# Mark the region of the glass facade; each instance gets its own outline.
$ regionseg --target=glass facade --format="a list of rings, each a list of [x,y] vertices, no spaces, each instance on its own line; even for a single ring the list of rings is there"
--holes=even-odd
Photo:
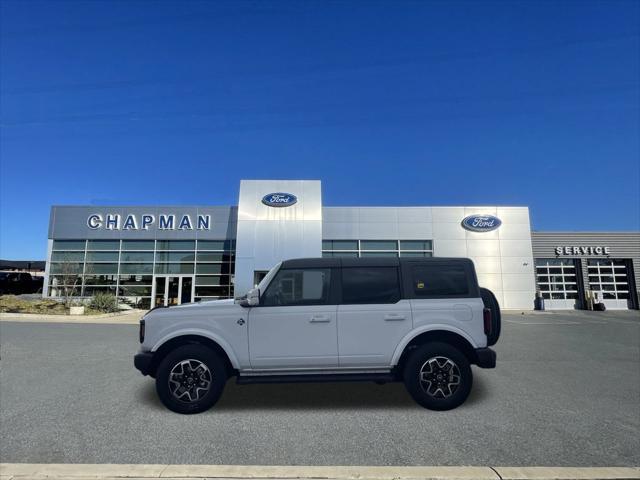
[[[206,299],[234,298],[233,278],[235,265],[235,241],[231,240],[121,240],[54,240],[51,255],[49,282],[49,296],[59,297],[70,291],[72,296],[88,297],[100,292],[113,293],[120,301],[139,308],[147,308],[160,303],[151,301],[155,290],[156,299],[160,296],[163,304],[181,303]],[[174,284],[181,292],[173,295]],[[170,297],[169,302],[164,297]]]
[[[433,240],[323,240],[322,245],[322,257],[392,257],[433,257]]]

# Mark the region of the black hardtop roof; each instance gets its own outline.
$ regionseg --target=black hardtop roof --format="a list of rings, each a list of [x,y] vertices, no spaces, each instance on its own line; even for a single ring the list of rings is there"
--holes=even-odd
[[[281,268],[314,268],[347,267],[366,267],[397,266],[402,264],[429,263],[445,263],[449,262],[456,263],[472,263],[471,259],[458,257],[407,257],[403,258],[385,257],[352,258],[344,257],[342,258],[303,258],[284,260]]]

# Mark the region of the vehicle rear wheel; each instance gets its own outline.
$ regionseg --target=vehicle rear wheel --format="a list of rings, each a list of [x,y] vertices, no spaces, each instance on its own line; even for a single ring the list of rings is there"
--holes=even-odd
[[[163,404],[172,411],[184,414],[200,413],[210,408],[217,402],[221,395],[225,385],[227,377],[223,362],[216,353],[206,346],[195,344],[189,344],[177,348],[171,352],[161,361],[156,373],[156,391]]]
[[[436,410],[449,410],[461,405],[469,395],[473,383],[472,373],[469,361],[461,351],[447,343],[434,342],[425,344],[417,348],[410,356],[405,366],[404,373],[404,382],[407,389],[416,402],[427,409]]]

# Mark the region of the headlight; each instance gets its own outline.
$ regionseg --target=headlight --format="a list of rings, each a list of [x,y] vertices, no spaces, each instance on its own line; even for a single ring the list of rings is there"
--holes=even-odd
[[[145,321],[144,319],[140,320],[139,335],[140,344],[144,342],[145,334]]]

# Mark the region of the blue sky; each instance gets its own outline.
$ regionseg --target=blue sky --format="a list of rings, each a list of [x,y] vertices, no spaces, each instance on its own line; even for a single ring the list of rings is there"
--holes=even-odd
[[[188,2],[2,1],[0,5],[0,258],[45,258],[49,209],[51,204],[236,204],[240,178],[321,178],[325,205],[453,205],[472,204],[529,205],[535,230],[636,230],[640,228],[640,65],[640,1],[431,2]]]

